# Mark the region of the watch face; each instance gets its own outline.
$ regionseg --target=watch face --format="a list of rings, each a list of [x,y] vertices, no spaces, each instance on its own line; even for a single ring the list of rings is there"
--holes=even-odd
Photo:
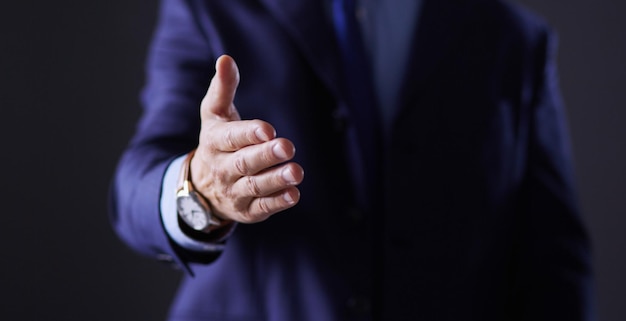
[[[177,201],[178,212],[186,223],[194,229],[197,230],[202,230],[206,228],[209,224],[209,215],[199,202],[193,195],[188,195],[184,196],[178,196]]]

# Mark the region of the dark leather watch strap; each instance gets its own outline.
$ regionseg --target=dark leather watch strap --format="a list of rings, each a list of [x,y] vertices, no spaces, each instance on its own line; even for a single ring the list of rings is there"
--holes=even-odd
[[[191,182],[190,171],[191,161],[194,155],[196,150],[194,149],[188,153],[184,161],[183,161],[177,186],[177,190],[179,190],[183,188],[185,181],[185,180],[189,180],[189,182]]]

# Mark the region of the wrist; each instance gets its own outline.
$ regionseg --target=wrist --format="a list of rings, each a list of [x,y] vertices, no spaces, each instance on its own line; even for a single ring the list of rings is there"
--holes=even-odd
[[[204,239],[205,237],[214,240],[217,238],[222,239],[228,236],[234,228],[235,222],[230,220],[224,220],[215,215],[209,201],[201,192],[197,191],[192,181],[191,165],[195,154],[195,149],[188,154],[183,162],[181,167],[178,186],[176,192],[178,220],[182,231],[190,237]]]
[[[177,210],[176,194],[171,191],[175,191],[177,187],[181,168],[186,156],[185,154],[172,160],[165,171],[161,187],[160,210],[161,221],[166,234],[173,242],[185,249],[197,252],[219,252],[223,250],[225,242],[218,242],[213,239],[201,238],[207,241],[203,241],[190,237],[182,231]]]

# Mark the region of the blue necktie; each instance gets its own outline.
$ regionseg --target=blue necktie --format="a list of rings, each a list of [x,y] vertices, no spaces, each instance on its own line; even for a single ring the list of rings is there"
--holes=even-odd
[[[371,68],[360,32],[359,23],[356,18],[356,11],[355,0],[333,0],[332,7],[332,13],[337,39],[341,54],[343,81],[343,107],[348,115],[351,126],[348,131],[348,145],[358,203],[365,208],[371,208],[380,196],[379,168],[381,155],[380,142],[381,121],[376,104],[376,99],[371,72]]]

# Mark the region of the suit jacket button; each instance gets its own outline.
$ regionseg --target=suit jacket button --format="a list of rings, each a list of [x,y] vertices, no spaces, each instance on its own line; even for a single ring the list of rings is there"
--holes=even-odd
[[[174,261],[173,257],[171,255],[163,253],[160,253],[156,255],[156,259],[161,262],[168,263],[173,263]]]

